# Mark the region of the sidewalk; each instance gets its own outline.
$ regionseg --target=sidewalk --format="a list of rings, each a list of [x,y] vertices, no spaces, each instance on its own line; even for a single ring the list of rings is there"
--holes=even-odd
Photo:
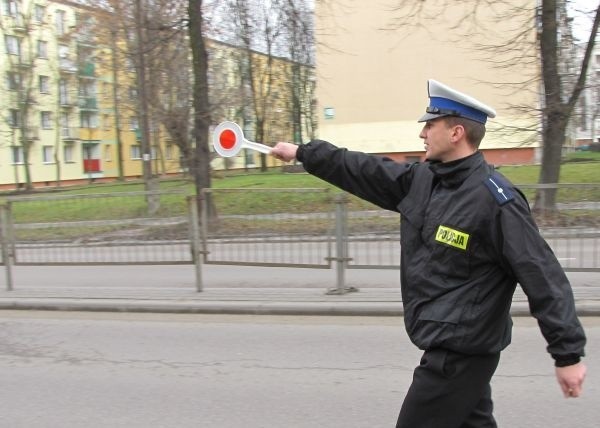
[[[334,270],[225,266],[212,265],[203,267],[203,292],[195,291],[193,266],[141,266],[97,266],[55,267],[21,266],[14,269],[14,290],[7,292],[5,283],[0,283],[0,309],[139,312],[298,315],[346,315],[397,316],[403,314],[398,270],[353,270],[347,272],[346,285],[355,291],[339,294],[328,294],[336,284]],[[600,316],[600,272],[567,274],[572,284],[579,314],[583,316]],[[526,297],[518,286],[513,301],[512,311],[514,315],[529,315]]]

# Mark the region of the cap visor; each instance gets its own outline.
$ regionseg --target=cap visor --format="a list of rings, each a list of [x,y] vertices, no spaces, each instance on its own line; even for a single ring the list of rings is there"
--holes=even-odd
[[[447,116],[449,115],[445,114],[439,114],[427,113],[419,119],[418,122],[424,122],[442,117]]]

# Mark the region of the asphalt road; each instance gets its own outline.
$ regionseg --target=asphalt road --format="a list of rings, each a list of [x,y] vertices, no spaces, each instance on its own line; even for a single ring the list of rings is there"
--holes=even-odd
[[[408,341],[399,318],[241,316],[0,311],[0,418],[2,427],[19,428],[123,427],[292,428],[392,427],[420,354]],[[516,319],[513,343],[503,354],[493,385],[499,427],[537,427],[556,428],[597,426],[599,419],[600,373],[600,319],[588,317],[583,320],[589,339],[587,364],[589,373],[582,399],[564,399],[555,380],[553,367],[538,329],[529,318]]]

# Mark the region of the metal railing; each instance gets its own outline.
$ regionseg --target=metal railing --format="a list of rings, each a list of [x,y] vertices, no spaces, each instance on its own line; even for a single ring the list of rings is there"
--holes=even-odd
[[[203,202],[201,215],[203,252],[203,262],[207,264],[223,264],[325,268],[329,268],[332,251],[333,233],[335,229],[334,203],[328,189],[203,189],[201,198]],[[245,205],[250,212],[244,212],[241,204],[236,204],[244,196],[249,201]]]
[[[336,292],[345,291],[345,273],[347,269],[400,269],[400,215],[371,206],[357,205],[352,196],[323,189],[254,189],[204,189],[199,198],[178,190],[78,195],[8,197],[0,208],[0,263],[6,267],[7,288],[12,289],[11,265],[72,265],[195,264],[196,290],[202,291],[201,269],[203,264],[300,267],[326,269],[336,268]],[[566,271],[600,271],[600,185],[556,185],[559,215],[539,221],[541,231]],[[535,186],[520,186],[526,193],[535,190]]]
[[[10,268],[14,265],[80,265],[191,264],[195,263],[191,249],[192,237],[190,224],[198,223],[197,218],[189,217],[196,212],[189,207],[193,198],[187,197],[184,191],[171,190],[158,192],[128,192],[105,194],[11,197],[0,208],[2,255],[2,263],[6,268],[8,289],[12,288]]]

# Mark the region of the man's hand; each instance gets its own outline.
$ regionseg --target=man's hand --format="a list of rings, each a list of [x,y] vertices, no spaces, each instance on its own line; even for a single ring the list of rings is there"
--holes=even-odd
[[[271,151],[270,154],[276,158],[285,162],[289,162],[295,159],[298,146],[294,144],[284,142],[280,142],[275,145]]]
[[[586,373],[586,366],[581,362],[573,365],[562,367],[556,367],[555,369],[558,382],[566,398],[573,397],[579,397],[582,392],[582,386]]]

